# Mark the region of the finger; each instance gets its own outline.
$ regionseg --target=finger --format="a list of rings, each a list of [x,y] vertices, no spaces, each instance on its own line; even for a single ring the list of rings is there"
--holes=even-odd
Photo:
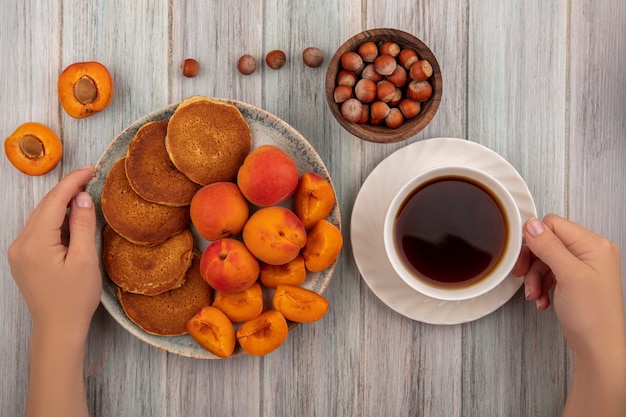
[[[550,214],[543,219],[543,223],[561,240],[566,248],[575,256],[581,259],[588,253],[594,249],[599,245],[601,241],[606,240],[604,237],[592,232],[577,224],[559,216],[554,214]]]
[[[90,165],[73,171],[66,176],[53,188],[48,193],[34,210],[26,227],[33,227],[29,225],[34,224],[40,230],[59,230],[62,226],[66,213],[67,208],[74,196],[83,189],[86,183],[93,177],[94,171],[94,167]]]
[[[580,267],[581,261],[573,254],[568,249],[558,236],[540,220],[534,218],[527,221],[524,226],[524,237],[529,249],[551,269],[557,277],[566,277]]]
[[[527,273],[530,267],[532,259],[532,254],[530,250],[527,246],[522,246],[519,257],[512,271],[512,274],[517,277],[521,277]]]
[[[528,271],[524,276],[525,295],[528,300],[538,300],[543,295],[543,282],[546,276],[550,273],[550,268],[542,261],[536,258],[532,263]]]
[[[85,192],[79,192],[76,196],[71,207],[69,217],[69,227],[70,237],[67,255],[69,257],[79,259],[84,259],[92,256],[96,249],[95,244],[96,218],[93,202],[89,194]]]

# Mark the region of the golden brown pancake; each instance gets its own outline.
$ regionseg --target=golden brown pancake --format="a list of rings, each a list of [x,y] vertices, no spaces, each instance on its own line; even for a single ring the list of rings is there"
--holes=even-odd
[[[166,149],[174,165],[189,178],[198,184],[205,185],[216,182],[233,180],[249,151],[251,146],[251,135],[250,128],[240,112],[235,106],[219,101],[198,96],[194,96],[185,100],[179,105],[169,121],[166,140]]]
[[[125,171],[125,158],[121,158],[112,167],[106,179],[103,190],[101,200],[102,211],[106,221],[115,231],[133,243],[147,245],[152,245],[160,243],[172,236],[179,233],[185,229],[189,221],[189,207],[173,207],[147,201],[134,192],[127,178]]]
[[[139,129],[129,145],[125,162],[126,172],[130,185],[136,193],[148,201],[173,206],[180,206],[189,205],[193,196],[200,186],[192,181],[175,167],[171,161],[165,147],[165,139],[167,132],[168,121],[153,121],[145,124]]]
[[[188,229],[168,239],[159,245],[147,246],[133,244],[118,234],[106,224],[102,229],[103,243],[103,263],[110,279],[125,291],[145,295],[156,295],[180,286],[183,282],[185,275],[191,264],[193,252],[193,236]]]
[[[187,333],[186,324],[197,312],[200,308],[211,304],[212,296],[212,290],[202,278],[199,270],[200,258],[199,254],[194,254],[191,268],[187,272],[184,285],[179,288],[171,290],[156,296],[147,296],[125,292],[118,288],[118,298],[123,309],[129,318],[146,332],[163,336],[175,336]]]

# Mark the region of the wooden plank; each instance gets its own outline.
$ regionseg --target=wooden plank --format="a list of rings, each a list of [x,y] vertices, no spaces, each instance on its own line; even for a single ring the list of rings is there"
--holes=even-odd
[[[520,4],[496,2],[469,2],[469,20],[467,130],[468,139],[483,144],[499,153],[515,167],[526,181],[535,200],[540,215],[553,211],[564,213],[566,209],[567,161],[566,111],[567,25],[567,4],[563,2],[536,2]],[[484,319],[467,325],[463,329],[464,351],[463,415],[558,415],[564,402],[564,381],[566,355],[557,320],[552,311],[540,313],[519,294],[499,310]]]
[[[0,9],[0,46],[1,66],[3,75],[0,79],[0,107],[3,111],[2,139],[6,138],[22,123],[32,121],[45,124],[60,136],[59,108],[56,104],[56,81],[60,50],[58,42],[61,28],[58,18],[61,11],[57,2],[23,1],[5,1]],[[4,219],[0,239],[0,270],[3,278],[0,282],[0,315],[4,318],[0,324],[0,337],[3,341],[0,350],[0,361],[3,365],[4,382],[0,388],[0,401],[3,405],[3,413],[10,415],[24,415],[28,374],[28,342],[31,328],[30,315],[17,287],[12,279],[6,257],[6,252],[10,244],[20,232],[28,217],[40,199],[56,182],[63,169],[61,165],[45,176],[29,177],[13,167],[2,151],[0,159],[0,187],[2,194],[0,201],[0,217]]]

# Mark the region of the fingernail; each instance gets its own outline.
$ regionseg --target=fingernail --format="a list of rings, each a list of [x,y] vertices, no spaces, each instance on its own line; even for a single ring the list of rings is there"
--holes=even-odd
[[[533,237],[536,237],[543,233],[545,229],[543,223],[539,220],[537,218],[533,218],[527,221],[527,230],[529,234]]]
[[[531,291],[531,289],[527,286],[525,286],[525,298],[528,299],[530,295]]]
[[[541,309],[543,305],[543,300],[541,299],[537,299],[536,302],[536,307],[537,309]]]
[[[93,204],[91,198],[89,194],[85,192],[82,192],[76,195],[75,202],[76,206],[82,208],[91,208]]]

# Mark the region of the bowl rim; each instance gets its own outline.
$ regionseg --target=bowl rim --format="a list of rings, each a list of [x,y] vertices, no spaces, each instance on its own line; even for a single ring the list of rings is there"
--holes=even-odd
[[[371,142],[380,143],[393,143],[403,141],[420,133],[433,119],[440,105],[443,89],[443,82],[441,68],[435,55],[425,43],[414,35],[403,30],[391,28],[374,28],[362,31],[352,36],[338,47],[328,64],[325,81],[325,93],[327,104],[334,117],[345,130],[361,139]],[[352,123],[345,120],[340,113],[340,104],[335,103],[333,95],[336,84],[336,75],[340,69],[340,56],[347,51],[355,51],[359,45],[368,40],[382,41],[383,39],[395,41],[402,47],[410,47],[416,51],[420,57],[427,57],[433,68],[433,74],[429,80],[434,88],[430,99],[422,103],[422,112],[414,118],[407,120],[398,129],[391,129],[384,126],[376,126]]]

